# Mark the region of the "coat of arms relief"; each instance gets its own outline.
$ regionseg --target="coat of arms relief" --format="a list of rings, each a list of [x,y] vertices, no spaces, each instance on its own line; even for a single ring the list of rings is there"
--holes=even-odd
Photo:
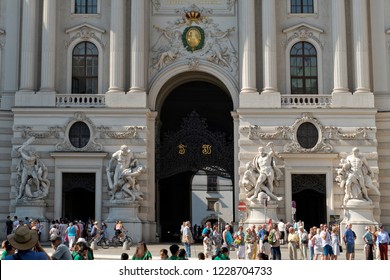
[[[181,8],[174,11],[181,16],[173,21],[167,21],[166,26],[153,25],[154,40],[152,38],[150,69],[152,76],[167,66],[180,62],[187,61],[190,70],[197,70],[197,67],[204,61],[210,62],[230,72],[231,75],[236,76],[238,69],[238,56],[233,37],[237,36],[235,26],[224,29],[210,17],[213,13],[212,9],[200,8],[194,4],[188,8]]]

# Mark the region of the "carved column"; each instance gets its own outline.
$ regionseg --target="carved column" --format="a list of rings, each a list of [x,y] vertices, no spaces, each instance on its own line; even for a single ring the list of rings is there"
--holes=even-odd
[[[56,5],[57,1],[49,0],[43,0],[43,10],[42,33],[42,45],[41,80],[41,86],[40,91],[55,92],[55,62],[56,34]]]
[[[369,69],[369,56],[368,33],[368,17],[367,8],[368,10],[367,0],[352,0],[352,24],[353,40],[354,62],[355,84],[356,88],[354,93],[366,93],[370,92]]]
[[[20,91],[35,91],[36,87],[35,77],[36,69],[37,45],[37,0],[23,0],[22,32],[21,41],[21,57],[20,80]]]
[[[272,93],[278,91],[277,86],[277,56],[276,51],[277,47],[276,42],[276,24],[275,1],[273,0],[262,0],[262,27],[263,49],[263,59],[264,67],[263,71],[264,83],[264,87],[262,93]]]
[[[332,0],[332,38],[333,42],[334,62],[334,84],[333,93],[345,93],[349,92],[348,85],[347,57],[346,29],[345,12],[345,0]]]
[[[133,93],[141,92],[145,92],[146,84],[146,69],[145,50],[146,52],[145,43],[145,15],[146,1],[142,0],[132,0],[131,3],[131,85],[130,92]]]
[[[110,81],[109,92],[124,92],[124,58],[125,22],[125,4],[124,0],[111,0],[111,17],[110,40]]]
[[[255,7],[254,0],[247,0],[245,1],[238,1],[239,9],[239,42],[240,46],[241,76],[241,93],[257,93],[256,82],[256,60],[255,37]]]

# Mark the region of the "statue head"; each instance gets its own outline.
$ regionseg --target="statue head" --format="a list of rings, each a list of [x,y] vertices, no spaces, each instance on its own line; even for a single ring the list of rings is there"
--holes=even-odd
[[[120,149],[123,153],[127,154],[129,151],[128,146],[126,145],[122,145]]]
[[[259,153],[263,153],[264,151],[264,147],[260,146],[258,149],[258,151]]]
[[[359,148],[355,147],[352,149],[352,151],[355,156],[359,154]]]

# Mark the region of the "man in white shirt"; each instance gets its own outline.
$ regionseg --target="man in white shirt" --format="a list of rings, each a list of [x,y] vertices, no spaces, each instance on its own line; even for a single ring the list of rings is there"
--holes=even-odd
[[[333,255],[333,250],[331,244],[331,236],[328,230],[328,229],[327,225],[323,225],[323,229],[320,235],[322,239],[322,245],[323,251],[322,260],[330,260],[332,255]]]

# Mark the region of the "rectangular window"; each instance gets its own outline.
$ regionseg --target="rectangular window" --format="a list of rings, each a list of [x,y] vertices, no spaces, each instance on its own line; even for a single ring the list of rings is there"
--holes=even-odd
[[[207,200],[207,210],[210,211],[215,211],[214,207],[215,203],[218,201],[218,198],[206,198]]]
[[[217,176],[215,175],[208,175],[207,178],[207,192],[214,192],[218,191],[217,178]]]
[[[313,0],[291,0],[291,13],[296,13],[303,14],[314,13],[314,5]]]
[[[98,0],[75,0],[75,4],[74,13],[77,14],[97,14],[98,12]]]

